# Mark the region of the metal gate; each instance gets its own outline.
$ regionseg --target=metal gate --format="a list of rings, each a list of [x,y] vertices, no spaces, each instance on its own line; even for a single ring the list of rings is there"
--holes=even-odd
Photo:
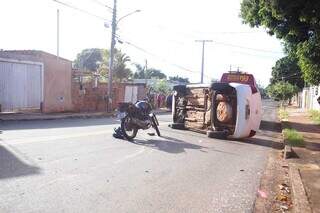
[[[12,60],[4,59],[0,59],[0,96],[1,112],[13,112],[22,110],[39,109],[42,101],[43,93],[43,65],[40,63],[28,62],[24,62]]]
[[[125,100],[123,101],[128,102],[136,103],[135,102],[137,101],[138,97],[138,87],[136,86],[127,85],[125,88]]]

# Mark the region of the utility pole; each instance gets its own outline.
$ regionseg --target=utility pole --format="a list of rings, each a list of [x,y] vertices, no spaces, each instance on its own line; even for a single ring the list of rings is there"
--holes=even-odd
[[[147,87],[147,77],[146,76],[148,68],[147,69],[148,66],[147,59],[145,59],[145,83]]]
[[[208,42],[212,42],[212,40],[197,40],[194,42],[202,42],[202,58],[201,73],[201,83],[203,83],[204,73],[204,55],[205,43]]]
[[[59,27],[60,29],[59,22],[59,9],[57,9],[57,59],[59,59],[59,40],[60,32],[58,31],[60,31]]]
[[[117,18],[116,14],[117,10],[116,8],[117,4],[117,0],[114,0],[113,11],[111,37],[110,57],[109,66],[108,83],[107,106],[107,110],[109,113],[112,109],[112,102],[113,96],[112,98],[113,92],[112,82],[113,70],[114,53],[115,43],[116,43],[115,38],[117,25],[117,21],[116,18]]]

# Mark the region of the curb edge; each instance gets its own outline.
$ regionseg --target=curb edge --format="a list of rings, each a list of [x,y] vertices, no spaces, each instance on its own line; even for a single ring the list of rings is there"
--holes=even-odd
[[[295,164],[291,163],[289,163],[289,175],[291,184],[292,192],[293,208],[294,212],[301,213],[299,212],[308,213],[312,213],[312,212],[307,196],[301,177],[299,169],[297,168]]]

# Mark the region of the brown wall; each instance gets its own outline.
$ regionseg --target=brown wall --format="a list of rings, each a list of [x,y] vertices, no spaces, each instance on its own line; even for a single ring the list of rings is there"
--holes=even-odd
[[[72,62],[68,60],[61,58],[58,60],[56,56],[51,54],[40,51],[0,51],[0,57],[8,58],[18,60],[28,61],[39,62],[44,64],[44,90],[43,92],[44,96],[42,112],[55,112],[72,111],[71,88]]]
[[[82,86],[82,92],[80,89],[80,83],[76,82],[72,82],[72,95],[73,111],[78,112],[83,112],[106,111],[106,102],[105,98],[107,93],[107,83],[99,83],[97,88],[93,88],[93,82],[83,83]],[[113,95],[114,99],[113,104],[113,109],[117,108],[119,102],[124,102],[125,92],[126,83],[115,83],[113,86]],[[144,85],[140,84],[138,87],[138,99],[144,98],[146,93]]]
[[[44,89],[45,87],[44,94],[44,105],[43,112],[57,112],[70,111],[72,110],[71,87],[72,64],[70,61],[62,60],[57,60],[57,58],[53,56],[53,57],[43,57],[44,69]]]
[[[80,90],[80,83],[76,82],[72,82],[72,95],[73,111],[78,112],[93,112],[106,111],[107,106],[105,96],[106,98],[108,84],[104,83],[99,83],[97,88],[93,88],[92,82],[82,84],[82,90]],[[113,87],[113,96],[115,101],[113,103],[113,109],[117,108],[118,103],[123,101],[124,97],[125,88],[125,84],[115,84]]]

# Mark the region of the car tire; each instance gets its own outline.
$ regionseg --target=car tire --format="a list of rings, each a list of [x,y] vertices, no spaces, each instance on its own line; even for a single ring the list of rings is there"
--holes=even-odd
[[[169,126],[173,129],[185,130],[186,128],[184,124],[182,123],[173,123]]]
[[[207,130],[207,136],[210,138],[225,139],[227,138],[227,132],[223,131],[213,131],[209,130],[208,132]]]
[[[186,94],[186,89],[187,91],[186,85],[177,85],[173,87],[173,90],[177,91],[179,94]]]

